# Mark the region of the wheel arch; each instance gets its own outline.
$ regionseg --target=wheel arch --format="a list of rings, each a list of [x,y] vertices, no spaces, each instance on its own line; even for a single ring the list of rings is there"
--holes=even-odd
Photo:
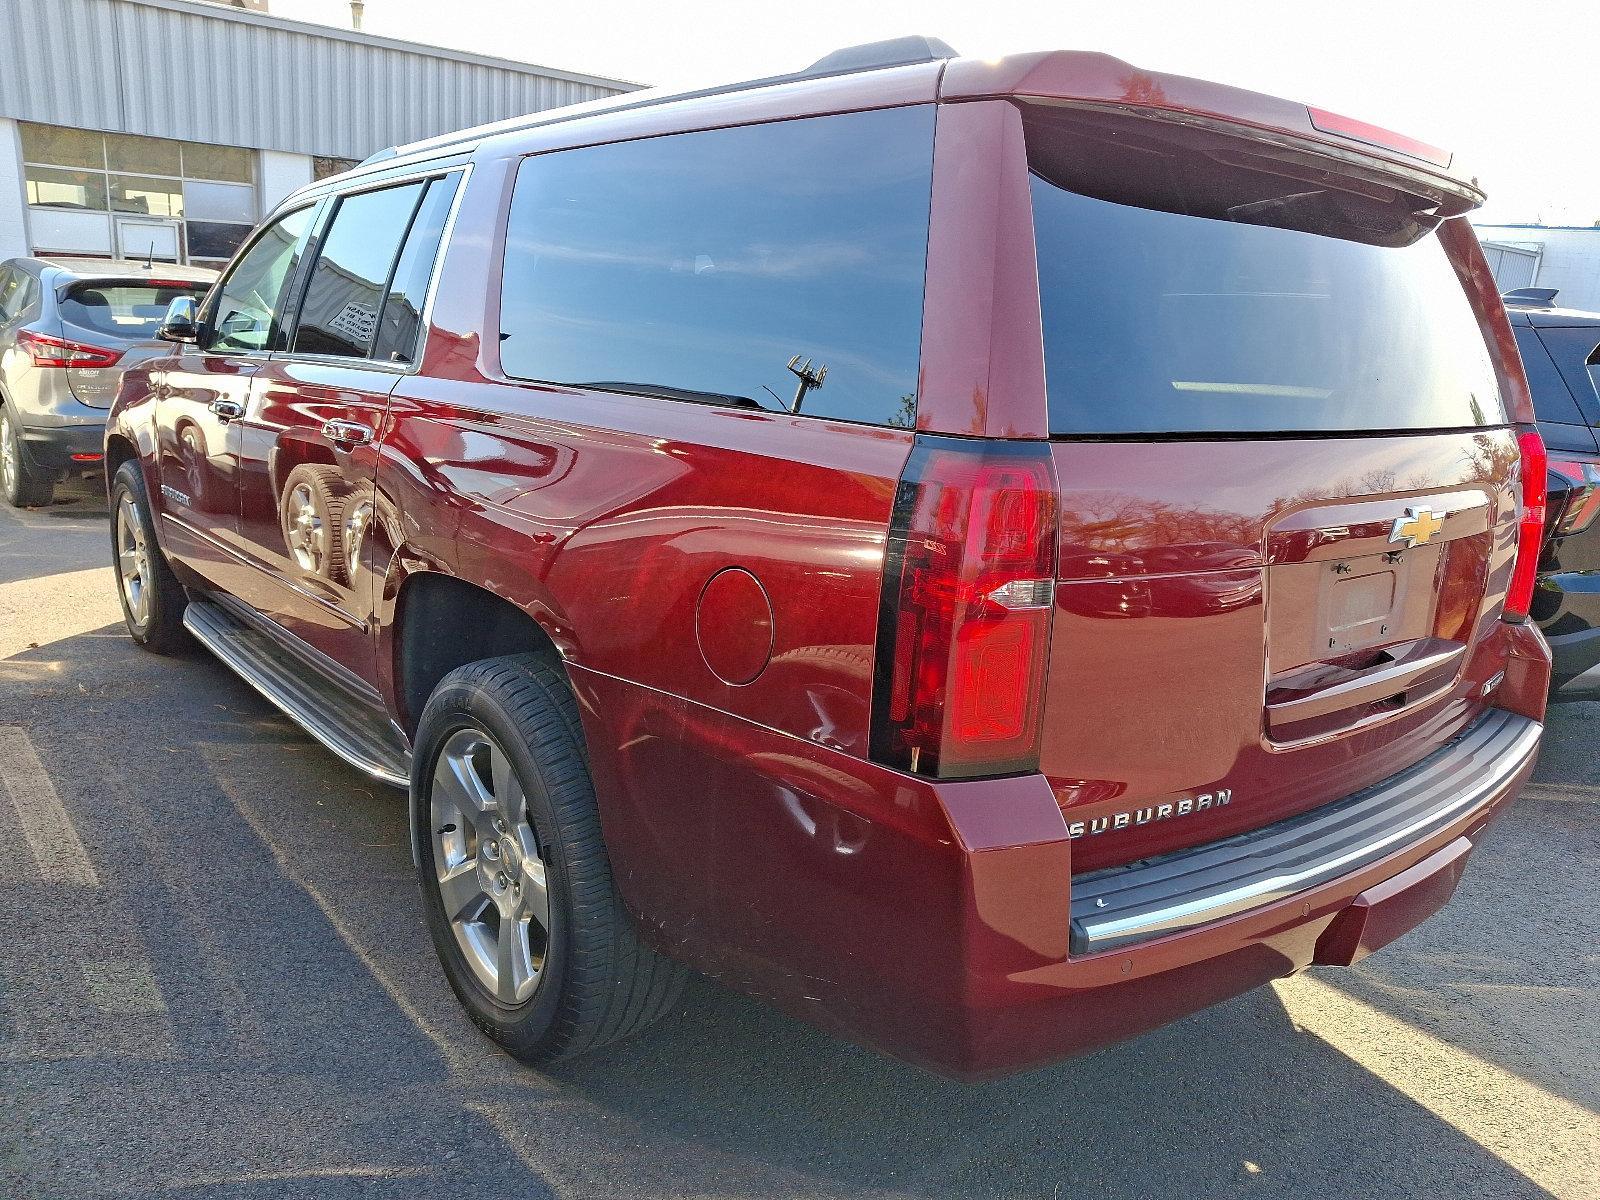
[[[473,662],[504,655],[533,653],[557,668],[572,687],[563,655],[546,627],[522,607],[488,589],[440,570],[419,570],[405,575],[396,594],[391,640],[394,697],[399,721],[408,736],[414,736],[425,703],[447,673]],[[448,636],[438,636],[441,628],[448,629]]]

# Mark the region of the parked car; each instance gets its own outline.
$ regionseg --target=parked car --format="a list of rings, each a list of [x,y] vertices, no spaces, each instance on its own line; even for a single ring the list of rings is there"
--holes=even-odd
[[[1594,430],[1600,426],[1600,399],[1595,386],[1600,373],[1600,314],[1557,308],[1555,289],[1523,289],[1504,296],[1527,376],[1549,460],[1546,536],[1531,613],[1551,646],[1554,662],[1553,689],[1591,695],[1595,681],[1579,679],[1600,664],[1600,528],[1593,519],[1600,510],[1600,447]]]
[[[182,266],[71,258],[13,258],[0,265],[0,489],[7,503],[21,508],[49,504],[56,483],[66,476],[101,470],[106,414],[126,367],[163,350],[154,334],[172,299],[182,296],[199,297],[217,274],[212,270]]]
[[[1465,216],[1483,197],[1440,150],[1312,108],[1075,52],[964,60],[929,44],[898,42],[834,55],[796,75],[685,95],[643,93],[404,146],[291,196],[244,247],[201,307],[180,298],[161,329],[175,349],[126,375],[106,440],[121,594],[131,637],[164,652],[187,630],[348,763],[409,791],[413,846],[427,922],[448,980],[477,1024],[513,1054],[536,1063],[610,1043],[673,1006],[686,965],[857,1040],[964,1077],[994,1076],[1132,1035],[1312,963],[1349,964],[1402,934],[1446,902],[1476,840],[1532,771],[1550,675],[1549,650],[1527,614],[1543,517],[1544,452],[1503,306]]]

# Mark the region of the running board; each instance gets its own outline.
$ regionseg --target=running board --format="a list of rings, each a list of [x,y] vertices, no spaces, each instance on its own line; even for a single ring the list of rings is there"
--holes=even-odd
[[[197,594],[187,606],[182,623],[197,640],[320,743],[350,765],[384,783],[400,787],[409,786],[410,752],[374,694],[361,691],[304,653],[297,653],[228,603]]]

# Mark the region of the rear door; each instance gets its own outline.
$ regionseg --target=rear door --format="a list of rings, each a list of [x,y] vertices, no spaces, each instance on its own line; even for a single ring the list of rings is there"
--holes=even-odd
[[[1478,651],[1498,615],[1515,548],[1517,448],[1482,331],[1422,199],[1368,176],[1352,179],[1241,139],[1120,114],[1025,105],[1052,447],[1061,494],[1060,563],[1041,761],[1070,825],[1076,871],[1118,864],[1257,827],[1354,792],[1417,760],[1471,721],[1498,666]]]
[[[262,365],[253,382],[247,411],[240,422],[239,531],[258,572],[244,600],[359,677],[373,683],[372,574],[366,555],[373,508],[372,484],[376,454],[391,389],[412,363],[422,307],[443,228],[460,178],[459,173],[413,179],[338,197],[329,204],[305,277],[295,285],[297,310],[283,348]]]

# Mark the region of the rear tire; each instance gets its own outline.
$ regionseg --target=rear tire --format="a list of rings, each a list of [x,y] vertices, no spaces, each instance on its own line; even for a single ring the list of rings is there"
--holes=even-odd
[[[41,472],[28,461],[22,446],[20,431],[8,406],[0,403],[0,493],[11,506],[21,508],[42,507],[50,504],[54,497],[54,479],[49,475]]]
[[[110,491],[110,521],[113,562],[126,629],[136,644],[154,653],[168,655],[180,651],[187,642],[187,633],[181,622],[188,600],[158,543],[143,476],[137,460],[126,461],[115,471]]]
[[[412,777],[412,816],[421,887],[430,935],[452,988],[480,1030],[520,1060],[538,1065],[596,1049],[644,1028],[673,1007],[687,971],[641,944],[614,886],[581,737],[576,702],[562,673],[534,655],[514,655],[472,663],[447,675],[426,704],[416,739]],[[510,951],[502,940],[510,929]]]

